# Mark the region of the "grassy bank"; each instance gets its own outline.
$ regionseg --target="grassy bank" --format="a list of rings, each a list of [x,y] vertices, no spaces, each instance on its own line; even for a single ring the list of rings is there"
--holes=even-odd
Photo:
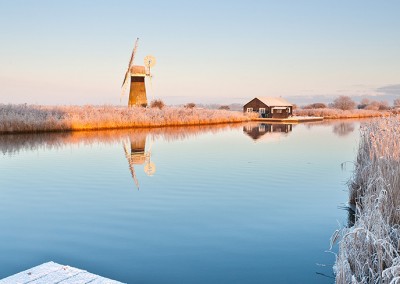
[[[250,117],[245,115],[241,112],[237,112],[224,110],[218,110],[196,109],[165,107],[162,109],[155,108],[104,106],[50,106],[28,105],[8,105],[0,104],[0,133],[35,132],[61,131],[80,130],[92,130],[143,127],[148,127],[213,124],[249,121]]]
[[[339,251],[335,265],[336,283],[400,283],[400,155],[400,117],[393,117],[373,121],[361,128],[361,138],[353,177],[350,186],[350,202],[356,206],[356,216],[354,226],[343,230],[340,238]]]
[[[389,111],[384,111],[368,110],[362,109],[344,110],[328,108],[319,108],[315,109],[294,109],[294,115],[299,116],[316,116],[323,117],[326,119],[337,119],[358,118],[365,118],[376,117],[389,116],[393,114]]]

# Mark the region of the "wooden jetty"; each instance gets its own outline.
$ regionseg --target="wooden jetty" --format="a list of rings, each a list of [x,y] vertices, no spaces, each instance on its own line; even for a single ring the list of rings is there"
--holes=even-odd
[[[251,120],[256,121],[268,123],[271,122],[288,123],[293,124],[297,123],[304,122],[321,121],[325,119],[322,117],[309,117],[303,116],[305,117],[297,116],[291,116],[293,117],[283,118],[256,118]]]
[[[8,277],[0,280],[0,284],[23,284],[27,283],[32,284],[53,284],[57,283],[64,284],[84,284],[88,283],[93,284],[123,284],[120,282],[102,277],[88,272],[87,271],[68,266],[58,264],[54,262],[48,262],[32,268]]]

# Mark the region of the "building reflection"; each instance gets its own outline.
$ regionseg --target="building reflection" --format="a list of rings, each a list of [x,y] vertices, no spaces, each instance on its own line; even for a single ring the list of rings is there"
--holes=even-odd
[[[138,168],[142,166],[145,173],[149,176],[155,175],[156,169],[155,164],[151,160],[151,142],[149,146],[148,144],[148,149],[146,149],[146,145],[147,135],[144,133],[135,133],[137,135],[129,136],[129,141],[124,141],[124,153],[129,165],[129,169],[136,186],[139,190],[139,182],[138,178],[136,174],[135,167]]]
[[[243,132],[249,136],[255,141],[260,139],[261,138],[274,137],[276,138],[284,134],[287,134],[293,130],[292,124],[270,124],[261,123],[257,124],[249,124],[244,126],[243,128]]]

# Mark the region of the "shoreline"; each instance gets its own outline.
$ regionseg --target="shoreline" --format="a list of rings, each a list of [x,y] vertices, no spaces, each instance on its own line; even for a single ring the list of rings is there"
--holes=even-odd
[[[0,134],[52,132],[62,132],[96,130],[103,130],[137,128],[141,128],[189,126],[247,122],[251,120],[251,116],[246,115],[241,112],[236,112],[224,110],[215,110],[197,109],[165,107],[161,109],[155,108],[104,106],[39,106],[17,105],[0,105]]]
[[[295,124],[303,122],[307,122],[322,121],[324,120],[324,117],[310,116],[291,116],[293,117],[285,118],[258,118],[251,120],[253,121],[264,122],[268,123],[269,122],[275,123],[279,122],[289,124]]]
[[[355,220],[349,221],[350,225],[335,232],[332,241],[339,240],[339,250],[334,267],[336,278],[336,283],[391,283],[400,277],[400,232],[399,228],[400,222],[400,129],[400,117],[397,116],[371,122],[361,128],[360,133],[361,137],[355,162],[355,168],[353,176],[349,181],[349,208],[354,208],[355,214]]]
[[[94,131],[92,132],[99,131],[108,131],[136,129],[138,130],[147,129],[173,128],[181,128],[209,126],[219,126],[233,124],[238,124],[255,121],[253,120],[243,120],[245,121],[223,122],[202,123],[198,124],[172,124],[154,125],[132,126],[109,127],[93,128],[65,129],[43,130],[22,131],[4,132],[0,131],[0,135],[32,134],[55,133],[66,133],[79,132]]]
[[[256,114],[247,114],[240,111],[220,110],[175,107],[153,108],[109,106],[53,106],[0,104],[0,135],[24,133],[70,132],[75,131],[90,131],[124,129],[170,127],[182,127],[206,125],[231,124],[250,122],[296,123],[338,119],[358,119],[372,117],[390,116],[391,112],[362,111],[346,112],[330,109],[324,111],[326,115],[297,115],[297,111],[295,116],[283,119],[265,118],[258,118]],[[337,116],[332,116],[333,110]]]

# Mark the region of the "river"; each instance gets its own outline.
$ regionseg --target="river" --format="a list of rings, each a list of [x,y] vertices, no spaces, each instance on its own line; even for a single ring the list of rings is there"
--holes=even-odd
[[[347,181],[351,175],[359,138],[360,121],[337,121],[293,125],[241,124],[213,126],[110,131],[6,135],[0,137],[0,279],[45,262],[52,261],[82,269],[127,283],[334,283],[333,267],[337,246],[328,253],[331,234],[338,228],[347,224],[347,211],[342,208],[347,200]]]

